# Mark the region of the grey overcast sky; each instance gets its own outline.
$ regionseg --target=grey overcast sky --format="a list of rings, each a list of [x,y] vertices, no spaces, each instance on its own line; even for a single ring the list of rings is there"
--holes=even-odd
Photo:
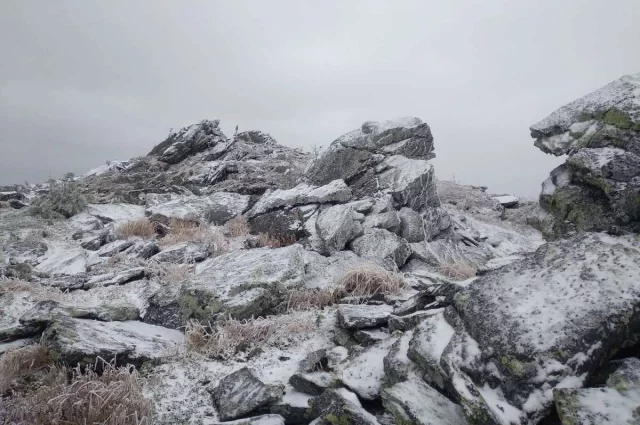
[[[640,71],[640,0],[446,0],[208,1],[101,1],[1,0],[0,9],[0,183],[35,182],[70,171],[80,174],[110,159],[123,159],[145,154],[170,132],[204,118],[219,118],[228,136],[237,123],[241,130],[258,129],[271,133],[280,143],[309,150],[310,145],[325,145],[365,121],[410,115],[420,117],[430,125],[435,138],[437,174],[441,180],[454,178],[463,183],[489,186],[490,190],[534,197],[550,171],[561,159],[551,157],[534,148],[527,128],[557,108],[621,76]]]

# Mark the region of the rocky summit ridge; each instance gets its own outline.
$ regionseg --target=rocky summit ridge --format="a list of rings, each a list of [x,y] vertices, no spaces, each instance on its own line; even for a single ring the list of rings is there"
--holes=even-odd
[[[173,133],[143,157],[107,163],[79,177],[69,176],[45,184],[2,187],[0,195],[0,423],[35,423],[36,416],[53,412],[20,408],[51,392],[48,363],[76,367],[54,391],[71,391],[75,380],[105,377],[112,366],[137,383],[129,387],[141,401],[130,412],[151,424],[321,424],[325,425],[434,424],[635,424],[640,403],[640,302],[640,241],[640,74],[627,76],[565,106],[530,128],[538,149],[568,158],[543,184],[539,203],[487,192],[487,188],[437,181],[430,161],[436,154],[430,125],[415,117],[366,123],[335,140],[318,156],[283,146],[267,133],[249,130],[227,138],[216,120],[204,120]],[[37,360],[15,361],[40,352]]]

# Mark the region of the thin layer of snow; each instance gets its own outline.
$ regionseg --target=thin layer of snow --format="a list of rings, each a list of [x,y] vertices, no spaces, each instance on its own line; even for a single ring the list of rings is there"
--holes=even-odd
[[[103,217],[111,221],[115,222],[116,225],[128,221],[143,218],[145,215],[144,206],[122,203],[115,203],[113,204],[89,204],[86,211],[88,214],[99,217]]]
[[[507,402],[502,391],[499,387],[494,389],[485,384],[482,388],[478,388],[478,390],[484,400],[485,400],[486,404],[492,411],[505,425],[512,424],[517,424],[521,423],[521,411]]]
[[[575,420],[575,423],[582,425],[630,425],[637,424],[638,419],[636,414],[640,401],[640,389],[636,388],[621,392],[612,388],[586,388],[578,390],[571,394],[571,402],[567,413],[575,413],[575,416],[571,415],[567,415],[569,419]]]
[[[516,197],[511,195],[503,195],[505,196],[501,196],[493,197],[496,201],[502,205],[506,205],[513,204],[517,203],[520,199]]]
[[[49,249],[36,267],[36,270],[53,275],[65,275],[69,276],[78,275],[86,272],[89,264],[95,263],[96,254],[92,252],[91,253],[81,248],[73,248],[59,244],[50,244]]]
[[[385,376],[383,363],[384,357],[388,354],[391,347],[397,338],[393,337],[382,341],[373,346],[366,349],[360,354],[349,360],[339,367],[342,381],[346,386],[355,392],[363,399],[372,400],[378,397]]]

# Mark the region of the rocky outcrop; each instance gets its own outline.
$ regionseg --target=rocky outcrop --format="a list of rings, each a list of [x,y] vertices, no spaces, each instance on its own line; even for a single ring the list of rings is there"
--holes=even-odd
[[[186,127],[171,135],[163,142],[154,147],[154,149],[148,155],[158,155],[158,160],[171,164],[175,164],[180,162],[189,156],[203,151],[209,148],[213,148],[220,144],[223,145],[229,142],[226,137],[219,128],[219,120],[204,120],[196,124]]]
[[[637,231],[640,227],[640,74],[632,74],[621,78],[584,97],[562,107],[540,122],[531,127],[531,136],[536,138],[535,145],[544,152],[556,155],[568,155],[566,162],[552,172],[550,177],[544,182],[540,199],[541,205],[555,216],[557,233],[562,233],[569,229],[565,221],[578,230],[606,230],[613,226],[627,227]]]

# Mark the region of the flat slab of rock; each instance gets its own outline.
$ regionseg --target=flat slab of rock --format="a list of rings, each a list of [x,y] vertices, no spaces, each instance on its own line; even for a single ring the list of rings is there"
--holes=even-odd
[[[36,270],[53,275],[66,275],[71,276],[86,273],[88,265],[94,262],[88,255],[86,250],[78,248],[67,248],[57,247],[47,252],[46,257],[36,266]]]
[[[0,293],[0,341],[4,342],[32,336],[39,331],[40,327],[21,323],[19,320],[22,315],[31,309],[36,305],[36,301],[28,292],[8,292],[4,293]]]
[[[177,264],[190,263],[203,261],[211,255],[211,247],[203,243],[185,242],[170,246],[153,256],[149,259],[161,262],[175,263]]]
[[[409,423],[417,425],[467,425],[462,408],[449,400],[437,391],[419,380],[413,379],[405,382],[398,383],[391,387],[383,390],[381,395],[384,407],[393,415],[397,423]]]
[[[511,195],[502,195],[504,196],[499,196],[492,198],[495,200],[501,205],[506,208],[513,208],[517,206],[520,200],[516,197]]]
[[[227,376],[221,380],[217,387],[210,391],[220,419],[229,420],[244,416],[260,408],[276,402],[284,395],[284,386],[278,385],[268,385],[259,380],[249,368],[245,367]]]
[[[296,373],[289,378],[289,382],[293,388],[300,392],[312,395],[319,395],[328,388],[340,387],[340,382],[334,374],[329,372],[319,371],[318,372],[300,373]]]
[[[184,337],[182,332],[136,321],[106,322],[58,316],[54,322],[48,326],[43,335],[43,340],[53,351],[55,359],[74,366],[78,363],[92,363],[98,356],[108,361],[116,357],[118,364],[124,364],[129,363],[139,365],[146,361],[157,360],[177,352],[183,343]]]
[[[119,272],[108,273],[91,277],[88,281],[83,284],[83,289],[89,289],[98,286],[102,286],[121,285],[136,280],[144,278],[145,271],[145,267],[138,267]]]
[[[281,207],[318,203],[330,203],[334,202],[343,203],[349,201],[352,195],[351,190],[342,179],[338,179],[332,181],[325,185],[318,187],[309,185],[302,183],[293,188],[284,190],[280,189],[265,193],[246,215],[250,218]]]
[[[125,250],[135,244],[137,240],[135,239],[120,239],[115,241],[108,243],[103,246],[97,251],[97,255],[101,257],[111,257]]]
[[[368,328],[385,325],[388,321],[389,317],[393,311],[393,307],[386,305],[346,304],[340,304],[338,307],[338,320],[341,327],[352,330]]]
[[[581,381],[627,341],[637,338],[640,317],[635,313],[640,306],[640,243],[634,237],[614,237],[604,234],[591,233],[548,243],[520,261],[488,273],[454,296],[454,305],[466,330],[458,328],[442,356],[440,364],[445,366],[450,380],[468,406],[480,401],[464,389],[473,384],[485,400],[489,399],[487,414],[501,420],[534,421],[546,415],[552,402],[551,388]],[[471,378],[461,370],[470,368],[481,372]],[[496,368],[500,376],[498,380],[490,368]]]
[[[614,388],[595,388],[573,389],[564,388],[553,390],[554,397],[559,416],[563,425],[603,425],[638,424],[637,410],[640,405],[640,387],[624,391],[619,391]]]
[[[172,219],[171,218],[195,221],[206,220],[220,225],[232,218],[241,214],[248,208],[250,196],[236,193],[226,192],[216,192],[209,195],[203,196],[168,194],[156,194],[148,195],[146,213],[149,215],[156,215]]]
[[[384,358],[388,355],[391,347],[398,338],[389,338],[365,349],[360,353],[348,360],[340,366],[341,372],[341,379],[345,386],[357,393],[360,398],[364,400],[374,400],[378,398],[385,378],[384,367]]]

